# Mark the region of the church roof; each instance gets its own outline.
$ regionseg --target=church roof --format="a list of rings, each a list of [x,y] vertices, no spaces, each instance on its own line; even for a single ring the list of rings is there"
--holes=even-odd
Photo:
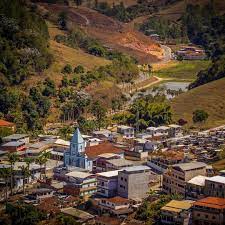
[[[85,142],[84,141],[84,140],[80,132],[79,128],[76,128],[76,129],[71,140],[71,143],[77,143],[77,144]]]
[[[88,147],[86,147],[85,152],[85,153],[88,157],[89,158],[96,158],[100,155],[107,153],[111,153],[118,154],[123,153],[123,150],[117,147],[116,147],[112,144],[108,142],[106,142],[96,145]]]

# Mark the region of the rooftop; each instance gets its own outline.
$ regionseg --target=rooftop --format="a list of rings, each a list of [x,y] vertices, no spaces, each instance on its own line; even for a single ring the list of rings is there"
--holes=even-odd
[[[199,206],[212,208],[219,209],[225,209],[225,198],[209,197],[196,201],[193,205],[195,206]]]
[[[205,186],[205,180],[208,178],[205,176],[204,176],[201,175],[197,176],[188,181],[189,184],[198,185],[199,186],[203,186],[201,187]]]
[[[110,198],[106,199],[106,201],[117,204],[122,204],[129,203],[129,200],[125,198],[118,196],[117,196]]]
[[[116,147],[112,144],[108,142],[106,142],[98,145],[86,147],[85,152],[85,153],[88,157],[89,158],[95,158],[100,155],[102,154],[109,153],[119,154],[123,152],[124,151]]]
[[[133,127],[122,125],[118,126],[119,129],[135,129]]]
[[[77,171],[74,171],[70,172],[64,175],[71,177],[82,179],[84,179],[93,175],[94,174],[92,174],[85,172]]]
[[[88,220],[94,218],[94,216],[84,211],[82,211],[78,209],[71,207],[67,208],[65,208],[61,209],[61,212],[67,215],[69,215],[82,220]]]
[[[115,171],[111,171],[105,172],[97,173],[98,176],[109,177],[111,177],[118,176],[118,172],[122,170],[113,170]]]
[[[181,163],[173,165],[173,167],[179,167],[181,170],[186,171],[196,169],[203,167],[204,167],[208,166],[204,163],[202,162],[191,162],[189,163]]]
[[[128,166],[132,166],[133,164],[133,162],[129,160],[127,160],[123,158],[118,158],[120,159],[115,159],[107,160],[107,162],[115,166],[119,167]]]
[[[221,183],[225,184],[225,177],[223,176],[214,176],[212,177],[206,178],[206,180],[213,181],[214,182]]]
[[[19,142],[15,141],[10,141],[12,142],[8,142],[2,145],[4,147],[18,147],[25,144],[26,143],[22,142],[17,141]]]
[[[190,207],[191,209],[191,207],[193,203],[193,201],[185,200],[181,201],[175,200],[173,200],[171,201],[163,207],[160,209],[163,210],[173,212],[179,213],[180,212],[184,210],[188,210]]]
[[[4,120],[0,119],[0,127],[5,127],[14,126],[15,124]]]
[[[112,153],[102,153],[104,154],[100,154],[99,157],[105,158],[108,159],[119,155]]]
[[[123,168],[122,171],[131,172],[135,172],[147,170],[150,171],[151,170],[150,167],[146,166],[145,166],[139,165],[141,166],[135,166]]]
[[[30,136],[27,134],[14,134],[4,137],[4,139],[12,139],[17,140],[28,137]]]

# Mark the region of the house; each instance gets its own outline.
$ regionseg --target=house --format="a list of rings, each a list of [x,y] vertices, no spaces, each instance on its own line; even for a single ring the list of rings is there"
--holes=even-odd
[[[148,127],[146,130],[147,133],[152,135],[153,136],[158,135],[156,134],[161,135],[168,136],[169,134],[170,127],[164,126],[160,126],[158,127]]]
[[[90,196],[96,193],[97,189],[97,181],[95,175],[85,172],[77,171],[74,171],[70,172],[65,174],[65,175],[67,179],[66,182],[67,183],[64,187],[64,192],[71,195],[75,196],[86,197]]]
[[[118,216],[122,215],[126,215],[132,212],[133,211],[130,206],[130,202],[128,199],[120,197],[121,196],[114,196],[116,197],[108,198],[103,198],[99,199],[98,203],[99,211],[101,214],[108,213],[111,215]]]
[[[3,142],[24,142],[26,144],[30,143],[29,142],[29,135],[25,134],[13,134],[2,138]]]
[[[172,165],[180,163],[185,162],[185,158],[184,153],[183,151],[167,150],[168,151],[164,151],[161,153],[157,153],[152,155],[150,160],[147,162],[147,166],[148,166],[154,171],[158,173],[164,173]]]
[[[181,137],[183,134],[182,130],[182,126],[175,124],[171,124],[167,126],[170,128],[169,132],[169,136],[172,137]]]
[[[124,155],[125,159],[130,160],[136,161],[147,160],[148,156],[148,152],[140,151],[142,150],[138,151],[134,151],[134,149],[132,150],[126,150],[124,151]]]
[[[221,176],[214,176],[212,177],[207,177],[205,180],[205,195],[207,196],[218,197],[225,198],[225,177]]]
[[[97,173],[97,194],[100,196],[104,197],[109,198],[113,197],[117,195],[118,178],[118,174],[119,170],[115,170],[113,171],[104,172],[100,173]]]
[[[99,155],[107,153],[112,153],[121,155],[122,158],[123,156],[123,150],[120,149],[108,142],[105,142],[101,144],[93,146],[85,147],[85,143],[80,132],[78,128],[77,128],[72,138],[70,145],[70,149],[64,153],[64,165],[66,166],[68,165],[83,168],[92,171],[93,167],[93,162]]]
[[[192,224],[195,225],[205,224],[216,225],[224,225],[225,223],[225,198],[209,197],[196,201],[197,202],[193,203],[192,212]]]
[[[52,189],[44,188],[38,188],[40,189],[36,189],[32,191],[32,193],[26,196],[26,199],[32,200],[37,202],[46,198],[53,197],[54,191]]]
[[[107,167],[107,161],[111,159],[120,159],[121,157],[120,155],[112,153],[105,153],[100,155],[95,159],[93,161],[93,173],[98,173],[107,171],[106,165]]]
[[[20,152],[24,154],[25,154],[26,147],[26,143],[24,142],[16,141],[12,141],[1,145],[1,147],[0,147],[2,151],[9,152]]]
[[[121,125],[122,126],[118,126],[117,129],[117,133],[121,134],[123,137],[124,138],[134,138],[134,128],[132,127]]]
[[[195,202],[188,200],[179,201],[177,200],[171,200],[171,201],[161,208],[161,223],[166,225],[166,224],[170,225],[177,224],[175,225],[180,225],[189,224],[191,214],[191,210],[192,204]]]
[[[136,200],[137,199],[142,199],[146,197],[149,190],[150,184],[153,180],[154,177],[152,173],[150,168],[146,166],[134,166],[132,167],[128,167],[118,171],[118,195],[125,198],[130,199]]]
[[[48,140],[40,141],[36,142],[29,145],[26,151],[26,155],[29,156],[34,157],[38,156],[41,152],[45,151],[50,152],[53,150],[53,144],[55,141],[55,139],[46,139]]]
[[[207,178],[206,176],[198,175],[187,182],[186,189],[186,198],[189,199],[195,200],[199,199],[204,198],[205,182],[205,181]]]
[[[16,125],[14,123],[10,122],[0,119],[0,128],[7,128],[11,130],[13,132],[15,132],[16,128]]]
[[[194,177],[200,175],[205,176],[206,174],[206,164],[201,162],[191,162],[189,163],[181,163],[173,165],[167,172],[163,174],[163,191],[167,194],[179,194],[184,196],[185,195],[186,183]]]
[[[98,138],[98,139],[106,141],[111,140],[112,136],[112,132],[108,130],[104,129],[106,130],[93,131],[92,133],[93,137]]]
[[[77,222],[82,224],[86,224],[86,222],[92,223],[90,222],[93,221],[94,223],[94,216],[89,213],[86,212],[78,209],[77,208],[69,207],[67,208],[65,208],[61,209],[61,213],[67,216],[70,216],[76,219]]]
[[[115,159],[108,159],[106,162],[106,171],[119,170],[123,168],[128,167],[134,166],[134,162],[130,160],[127,160],[123,158],[119,158]]]

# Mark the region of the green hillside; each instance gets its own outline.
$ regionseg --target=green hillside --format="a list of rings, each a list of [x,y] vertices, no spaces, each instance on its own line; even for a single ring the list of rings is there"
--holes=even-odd
[[[214,126],[218,126],[225,123],[225,93],[224,89],[225,85],[225,78],[224,78],[209,83],[193,89],[187,92],[180,95],[171,101],[171,105],[173,110],[174,116],[174,120],[176,121],[182,118],[188,121],[189,126],[193,125],[192,122],[192,113],[197,109],[202,109],[206,111],[209,115],[209,117],[205,124],[200,125],[205,128],[209,128]]]

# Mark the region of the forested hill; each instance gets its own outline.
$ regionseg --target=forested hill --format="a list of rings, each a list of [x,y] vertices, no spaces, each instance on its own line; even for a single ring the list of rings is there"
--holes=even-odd
[[[205,49],[208,55],[212,60],[212,66],[208,69],[199,73],[197,79],[190,86],[191,89],[209,82],[225,77],[225,19],[225,15],[218,15],[214,9],[213,0],[211,3],[203,7],[196,5],[188,5],[186,12],[183,19],[187,27],[188,36],[192,42],[198,45],[202,45]]]
[[[48,51],[48,38],[49,38],[47,25],[44,20],[34,12],[36,8],[28,8],[26,5],[26,1],[22,0],[1,0],[0,3],[0,87],[4,87],[10,85],[19,84],[33,73],[37,73],[41,72],[48,67],[51,63],[52,58]]]

